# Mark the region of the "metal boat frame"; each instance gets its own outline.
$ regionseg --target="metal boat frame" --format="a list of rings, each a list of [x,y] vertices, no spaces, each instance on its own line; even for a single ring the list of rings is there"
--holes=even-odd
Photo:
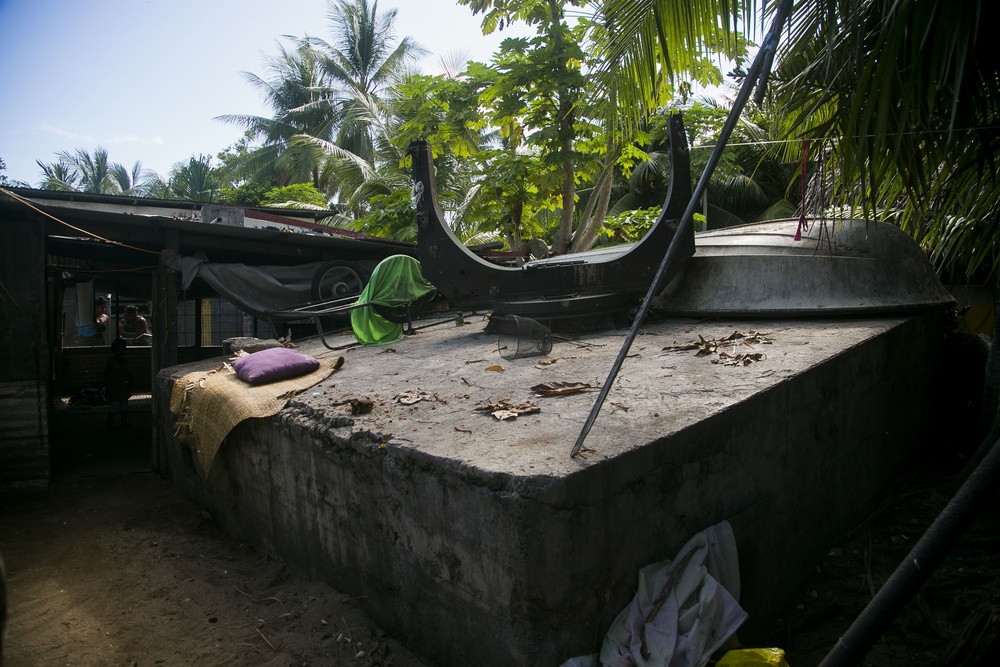
[[[691,196],[691,173],[687,142],[681,116],[675,113],[669,120],[670,154],[670,176],[668,193],[658,219],[644,237],[636,243],[530,261],[519,267],[505,267],[490,263],[475,254],[458,240],[446,222],[438,201],[431,150],[427,142],[414,142],[410,144],[418,226],[417,241],[423,275],[453,307],[489,307],[496,312],[546,319],[554,319],[621,310],[634,306],[647,291],[674,236]],[[668,268],[667,282],[679,273],[685,260],[694,253],[694,234],[690,231],[682,241],[675,265]]]

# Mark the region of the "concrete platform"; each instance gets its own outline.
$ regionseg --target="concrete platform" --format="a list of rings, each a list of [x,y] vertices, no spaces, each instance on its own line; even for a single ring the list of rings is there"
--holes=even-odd
[[[797,586],[833,541],[861,519],[901,462],[918,450],[930,421],[930,395],[941,335],[937,314],[883,319],[735,321],[670,320],[649,324],[639,336],[586,443],[585,459],[568,456],[597,392],[544,398],[534,396],[529,388],[543,382],[603,383],[626,332],[587,333],[580,342],[555,342],[548,366],[533,358],[502,360],[482,321],[428,328],[391,346],[331,352],[316,343],[303,343],[299,350],[320,357],[342,353],[345,367],[297,398],[276,417],[243,422],[230,433],[205,481],[196,475],[187,446],[165,438],[171,474],[181,493],[209,507],[221,525],[316,578],[361,598],[372,617],[435,665],[557,665],[569,657],[596,651],[609,624],[634,593],[639,567],[672,557],[688,537],[724,519],[731,520],[739,546],[743,607],[760,623],[787,602]],[[664,352],[661,348],[694,340],[721,338],[737,330],[765,332],[771,343],[735,352],[764,352],[765,359],[747,366],[723,366],[693,352]],[[504,399],[535,402],[542,412],[501,422],[473,408]],[[163,424],[172,423],[164,407],[174,378],[194,369],[218,366],[217,360],[166,369],[157,378],[156,396]],[[348,406],[333,406],[349,398],[371,398],[372,413],[351,417]],[[420,389],[432,397],[407,407],[394,399],[401,393]]]

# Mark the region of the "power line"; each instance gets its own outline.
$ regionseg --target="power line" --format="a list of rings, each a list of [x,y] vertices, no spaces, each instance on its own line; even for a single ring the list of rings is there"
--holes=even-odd
[[[150,250],[134,246],[103,237],[87,230],[77,227],[50,214],[34,205],[31,201],[21,197],[1,187],[0,192],[40,214],[48,218],[73,230],[86,235],[94,239],[108,244],[142,252],[159,255],[159,251]]]

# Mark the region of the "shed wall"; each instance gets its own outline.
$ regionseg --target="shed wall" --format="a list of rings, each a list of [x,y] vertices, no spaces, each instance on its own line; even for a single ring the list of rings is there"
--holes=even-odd
[[[49,348],[44,325],[46,292],[45,274],[44,229],[33,220],[18,218],[6,220],[0,227],[0,353],[0,418],[0,487],[47,485],[49,476],[48,407]]]

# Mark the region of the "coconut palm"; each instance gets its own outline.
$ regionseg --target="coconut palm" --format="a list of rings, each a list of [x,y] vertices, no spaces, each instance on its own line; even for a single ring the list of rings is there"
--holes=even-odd
[[[36,160],[36,163],[42,171],[43,178],[38,187],[45,190],[76,191],[77,185],[78,175],[69,165],[62,161],[49,164]]]
[[[1000,59],[991,47],[981,0],[958,3],[906,0],[890,3],[853,1],[826,4],[815,0],[793,16],[789,40],[780,53],[774,93],[789,117],[786,133],[819,137],[830,150],[837,175],[836,196],[841,204],[858,206],[871,216],[894,221],[923,243],[931,252],[941,270],[957,275],[989,274],[998,264],[1000,183],[992,166],[1000,154],[1000,137],[994,129],[1000,116]]]
[[[788,119],[781,131],[785,139],[817,138],[834,160],[837,202],[858,207],[873,217],[895,220],[931,250],[941,269],[967,274],[995,268],[1000,258],[997,182],[992,165],[1000,153],[1000,136],[993,130],[1000,111],[1000,62],[987,37],[982,0],[951,4],[939,0],[802,0],[794,5],[787,35],[776,54],[772,89],[781,114]],[[619,126],[632,131],[657,108],[656,83],[680,71],[674,53],[681,46],[706,55],[716,42],[725,43],[754,25],[750,19],[761,8],[765,17],[778,3],[750,0],[602,0],[597,11],[598,25],[609,27],[602,43],[608,64],[601,76],[601,93],[615,96],[620,102]]]
[[[422,51],[409,37],[397,41],[394,34],[395,9],[381,14],[376,3],[365,0],[330,0],[328,13],[332,36],[330,42],[314,37],[293,38],[294,49],[282,47],[278,55],[265,61],[269,76],[265,79],[249,73],[245,74],[248,81],[264,93],[266,101],[274,113],[273,117],[231,115],[219,117],[223,121],[242,125],[263,144],[239,161],[233,176],[258,182],[267,181],[281,185],[311,181],[317,189],[330,196],[355,191],[351,188],[359,173],[365,182],[372,181],[380,166],[376,164],[379,137],[385,134],[384,128],[376,127],[385,120],[381,97]]]
[[[235,164],[231,176],[235,179],[258,183],[286,185],[291,183],[311,181],[318,186],[321,156],[310,150],[289,150],[289,141],[294,136],[302,134],[323,138],[330,136],[335,120],[332,103],[324,94],[324,76],[313,49],[298,42],[293,50],[279,44],[279,54],[265,57],[266,78],[247,72],[243,73],[245,79],[263,95],[266,103],[275,114],[271,117],[244,115],[226,115],[216,118],[224,122],[243,126],[250,136],[259,140],[262,145],[248,151]]]
[[[174,165],[169,176],[168,191],[171,196],[181,199],[202,202],[214,202],[222,184],[216,170],[211,167],[211,156],[199,155],[196,159],[193,155],[187,163],[180,162]]]
[[[43,173],[43,179],[39,188],[99,194],[122,195],[144,197],[155,189],[160,180],[158,175],[149,170],[143,169],[138,161],[129,169],[118,163],[111,163],[107,149],[98,146],[92,153],[80,147],[73,152],[64,151],[57,153],[58,162],[47,165],[41,162],[37,162]]]
[[[330,0],[327,13],[332,37],[330,42],[314,37],[305,37],[301,44],[310,46],[325,75],[325,97],[336,105],[336,132],[332,139],[340,147],[362,157],[369,158],[374,154],[374,133],[371,128],[372,102],[378,103],[391,86],[399,82],[409,66],[426,53],[409,35],[397,41],[395,32],[396,8],[380,13],[377,1],[361,0]]]

